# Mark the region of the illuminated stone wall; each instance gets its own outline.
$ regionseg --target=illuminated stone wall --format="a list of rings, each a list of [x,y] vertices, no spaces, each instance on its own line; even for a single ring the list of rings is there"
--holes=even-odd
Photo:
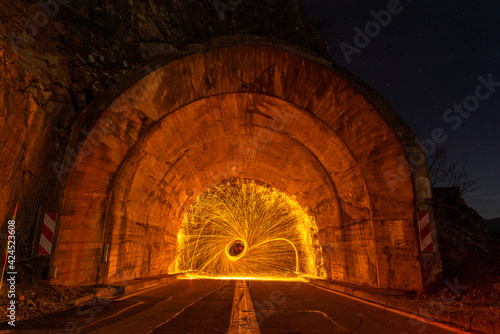
[[[148,68],[160,68],[139,80],[132,78],[120,84],[127,89],[115,89],[89,107],[76,123],[71,145],[82,147],[68,179],[64,194],[54,264],[58,266],[57,282],[68,284],[86,284],[165,273],[176,254],[176,238],[183,214],[193,199],[207,188],[233,178],[249,178],[263,181],[292,196],[315,216],[329,278],[372,286],[419,290],[435,281],[440,272],[439,254],[420,254],[415,219],[415,210],[429,210],[431,195],[426,164],[421,165],[410,175],[407,157],[411,154],[421,154],[410,131],[379,96],[345,71],[297,51],[291,52],[274,47],[257,45],[215,48],[200,47],[186,54],[165,58]],[[110,244],[110,262],[101,264],[103,244]],[[79,145],[81,129],[93,129],[95,133]],[[396,182],[386,175],[397,176]]]
[[[261,180],[295,197],[315,215],[320,231],[318,238],[324,249],[324,259],[331,278],[373,286],[418,289],[438,281],[441,267],[433,220],[434,253],[419,254],[414,211],[432,211],[428,172],[424,162],[408,174],[408,158],[423,157],[413,135],[381,97],[359,79],[330,62],[327,49],[303,14],[297,0],[284,7],[282,1],[243,2],[222,20],[210,2],[195,0],[177,2],[125,1],[108,2],[84,0],[52,8],[50,13],[37,2],[16,1],[0,3],[0,195],[4,200],[0,210],[3,229],[15,203],[19,203],[18,221],[21,231],[31,228],[24,240],[35,248],[44,211],[60,212],[53,261],[58,267],[58,284],[87,284],[164,273],[174,255],[177,230],[183,213],[192,199],[206,188],[232,177],[247,177]],[[26,35],[25,24],[36,16],[48,19]],[[103,244],[111,244],[110,263],[101,264]]]

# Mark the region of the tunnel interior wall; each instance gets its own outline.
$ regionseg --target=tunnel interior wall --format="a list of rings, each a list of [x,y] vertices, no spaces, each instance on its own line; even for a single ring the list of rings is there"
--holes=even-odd
[[[67,284],[89,284],[165,273],[176,254],[176,239],[182,216],[192,200],[207,188],[232,178],[243,177],[261,180],[294,197],[315,216],[329,278],[370,286],[420,290],[425,282],[415,223],[415,210],[430,197],[415,180],[416,176],[425,179],[425,171],[410,172],[407,160],[408,150],[415,152],[419,149],[402,145],[398,131],[389,125],[390,119],[341,76],[345,76],[296,54],[271,47],[254,45],[219,48],[190,55],[171,61],[134,84],[105,108],[99,108],[93,127],[80,149],[66,186],[54,263],[60,269],[57,281]],[[101,262],[103,244],[111,244],[109,263]],[[386,177],[387,173],[398,175],[396,188]]]

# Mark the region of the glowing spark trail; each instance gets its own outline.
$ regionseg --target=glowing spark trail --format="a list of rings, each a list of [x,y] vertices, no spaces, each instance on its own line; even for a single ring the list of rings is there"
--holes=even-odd
[[[281,279],[292,278],[302,275],[318,277],[325,277],[319,244],[316,237],[317,228],[313,218],[293,199],[281,192],[267,185],[261,185],[249,180],[235,180],[225,185],[213,187],[195,199],[185,215],[178,236],[178,254],[176,260],[170,268],[170,272],[193,272],[193,275],[206,277],[263,278],[272,278]]]

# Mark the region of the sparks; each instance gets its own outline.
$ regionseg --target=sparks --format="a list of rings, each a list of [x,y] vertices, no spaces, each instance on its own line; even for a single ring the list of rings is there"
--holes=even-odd
[[[295,280],[304,277],[325,277],[325,272],[322,261],[321,252],[317,238],[317,229],[314,219],[292,198],[270,186],[258,184],[250,180],[238,179],[223,185],[211,188],[196,198],[191,205],[185,215],[178,236],[178,255],[170,269],[170,273],[189,272],[189,277],[235,278],[256,279],[288,279]]]

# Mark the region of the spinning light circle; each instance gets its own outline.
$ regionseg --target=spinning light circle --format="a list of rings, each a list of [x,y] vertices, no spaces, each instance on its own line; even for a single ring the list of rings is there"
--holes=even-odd
[[[236,239],[227,245],[225,251],[227,258],[232,261],[236,261],[238,260],[244,256],[247,248],[247,246],[245,241],[240,239]]]
[[[319,277],[324,277],[324,270],[321,253],[321,249],[317,240],[317,229],[314,219],[292,198],[270,186],[243,179],[238,179],[223,185],[211,188],[197,197],[191,204],[184,216],[178,236],[178,256],[168,272],[190,272],[200,276],[219,277],[278,278],[293,278],[300,274]]]

